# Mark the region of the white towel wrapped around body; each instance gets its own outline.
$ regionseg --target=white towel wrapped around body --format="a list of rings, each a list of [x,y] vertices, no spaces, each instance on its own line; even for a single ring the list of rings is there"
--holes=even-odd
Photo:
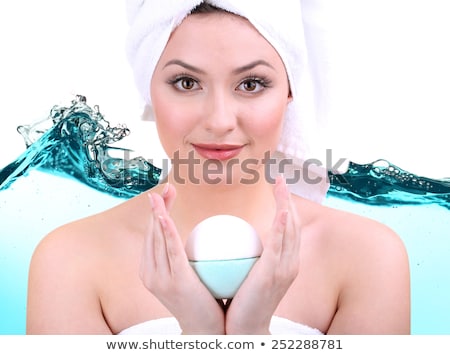
[[[286,68],[293,100],[288,104],[282,135],[274,157],[278,163],[271,165],[272,174],[277,174],[279,165],[283,167],[287,181],[292,192],[316,202],[322,201],[329,187],[326,169],[318,164],[308,164],[308,159],[323,162],[323,157],[318,149],[323,148],[315,142],[320,141],[317,111],[317,81],[309,64],[307,43],[305,36],[301,0],[274,1],[270,0],[206,0],[210,4],[248,19],[264,38],[273,46],[280,56]],[[151,107],[150,86],[151,78],[160,57],[169,39],[171,33],[196,6],[204,0],[127,0],[127,7],[130,29],[127,39],[127,53],[134,75],[137,87],[148,107]],[[283,159],[291,159],[293,164],[278,164]],[[300,179],[292,178],[300,175]]]
[[[173,317],[163,318],[155,319],[134,325],[121,331],[118,335],[180,335],[182,331],[177,320]],[[273,316],[271,320],[269,330],[272,335],[323,335],[321,331],[319,330],[300,323],[294,322],[288,319],[276,316]]]

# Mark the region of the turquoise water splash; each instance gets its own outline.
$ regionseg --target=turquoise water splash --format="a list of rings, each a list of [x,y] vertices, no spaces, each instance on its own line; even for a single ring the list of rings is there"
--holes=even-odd
[[[450,210],[450,179],[437,180],[424,177],[418,176],[402,169],[395,165],[385,160],[380,159],[374,162],[366,164],[358,164],[350,162],[347,172],[343,174],[337,174],[329,173],[330,183],[329,196],[335,196],[344,199],[356,201],[366,204],[383,206],[406,205],[416,205],[437,204]]]
[[[117,148],[110,145],[120,140],[130,133],[126,127],[111,127],[100,112],[97,106],[91,107],[87,105],[85,96],[78,95],[70,107],[54,106],[46,119],[29,126],[19,126],[18,131],[23,136],[27,149],[20,157],[0,171],[0,190],[6,189],[18,178],[25,175],[32,169],[47,171],[54,175],[61,175],[73,178],[99,191],[105,192],[113,196],[127,198],[132,197],[158,184],[162,170],[156,167],[141,157],[131,159],[111,157],[110,151],[121,151],[126,155],[130,150],[123,148]],[[345,174],[336,174],[328,172],[331,186],[328,195],[373,205],[385,205],[426,204],[435,203],[450,210],[450,179],[435,180],[410,173],[385,160],[379,160],[366,164],[358,164],[350,162],[348,170]]]
[[[126,198],[134,196],[154,186],[159,182],[160,170],[141,157],[130,159],[113,158],[108,152],[115,150],[129,153],[128,149],[109,146],[130,134],[126,127],[111,127],[100,112],[97,106],[93,108],[87,105],[85,96],[78,95],[70,107],[54,106],[48,118],[29,126],[21,126],[17,129],[23,136],[27,148],[25,152],[13,162],[0,171],[0,190],[6,189],[18,178],[25,175],[32,169],[38,169],[73,178],[97,190],[105,192],[113,196]]]
[[[90,108],[83,96],[77,96],[70,107],[55,106],[46,119],[29,126],[22,126],[18,128],[26,143],[26,151],[0,172],[0,334],[24,334],[25,328],[26,302],[28,267],[32,252],[43,236],[55,228],[70,221],[99,212],[118,204],[158,184],[162,171],[141,157],[131,159],[111,157],[112,153],[119,153],[125,157],[129,155],[129,150],[110,146],[129,134],[129,130],[124,127],[111,127],[96,107]],[[384,223],[400,235],[407,248],[410,261],[412,298],[412,334],[450,334],[450,283],[447,278],[450,267],[450,179],[435,180],[410,173],[385,160],[378,160],[367,164],[350,163],[348,171],[344,174],[329,173],[331,186],[324,204],[339,209],[366,216]]]
[[[78,95],[70,107],[54,106],[46,119],[28,126],[19,126],[18,131],[23,136],[27,149],[20,157],[0,171],[0,190],[6,189],[18,178],[25,175],[32,169],[39,169],[55,175],[61,175],[73,178],[99,191],[105,192],[113,196],[127,198],[132,197],[158,184],[162,171],[141,157],[130,159],[112,158],[108,152],[116,150],[127,153],[128,149],[110,146],[130,133],[126,127],[111,127],[100,112],[97,106],[91,107],[87,105],[85,96]],[[410,173],[385,160],[379,160],[366,164],[358,164],[350,162],[348,170],[345,174],[336,174],[328,172],[331,186],[328,195],[373,205],[395,205],[436,203],[450,210],[450,179],[435,180]]]

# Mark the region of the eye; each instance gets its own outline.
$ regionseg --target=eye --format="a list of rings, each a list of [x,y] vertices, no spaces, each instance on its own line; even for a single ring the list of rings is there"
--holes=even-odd
[[[201,88],[197,80],[187,76],[178,76],[168,82],[169,84],[174,86],[176,90],[183,91],[191,91],[196,90]]]
[[[253,80],[249,80],[242,83],[242,85],[244,90],[247,91],[253,91],[257,90],[259,83]]]
[[[256,93],[261,91],[268,87],[269,87],[270,83],[267,79],[255,77],[250,77],[241,82],[237,89],[245,92],[252,93]]]

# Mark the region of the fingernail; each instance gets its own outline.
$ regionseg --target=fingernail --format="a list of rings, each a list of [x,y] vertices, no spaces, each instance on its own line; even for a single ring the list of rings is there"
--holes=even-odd
[[[167,194],[169,190],[169,183],[167,182],[164,187],[162,194],[162,197],[166,197]]]

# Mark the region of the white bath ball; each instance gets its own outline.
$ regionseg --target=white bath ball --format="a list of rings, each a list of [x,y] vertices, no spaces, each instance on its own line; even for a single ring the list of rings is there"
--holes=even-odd
[[[217,215],[208,218],[199,223],[192,231],[187,240],[185,248],[189,261],[201,280],[216,299],[228,299],[233,297],[255,263],[261,255],[263,247],[255,229],[249,223],[242,219],[231,215]]]

